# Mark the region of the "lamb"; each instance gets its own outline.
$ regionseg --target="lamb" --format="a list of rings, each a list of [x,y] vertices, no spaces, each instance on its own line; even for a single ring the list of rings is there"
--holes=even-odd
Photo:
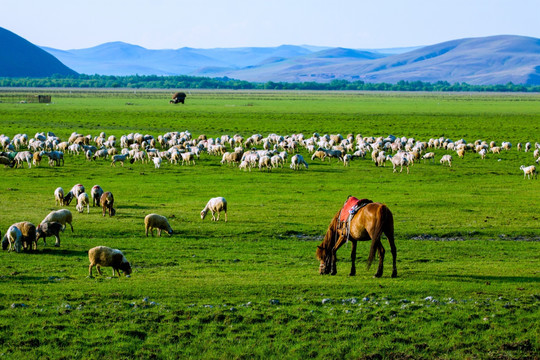
[[[400,166],[400,173],[402,172],[403,166],[406,166],[407,170],[407,174],[409,174],[409,161],[405,153],[399,153],[397,154],[391,158],[391,160],[393,167],[393,172],[397,172],[397,166]]]
[[[225,222],[227,222],[227,202],[225,198],[221,197],[217,197],[215,198],[211,198],[208,202],[205,207],[201,212],[201,219],[204,219],[209,210],[212,214],[212,221],[219,221],[220,213],[223,210],[225,214]],[[217,217],[215,216],[217,212]]]
[[[58,205],[63,206],[64,204],[64,192],[63,188],[59,187],[54,191],[55,203],[55,205]]]
[[[65,228],[67,222],[70,226],[73,233],[74,232],[72,224],[72,215],[70,211],[66,209],[60,209],[62,210],[53,211],[48,214],[41,223],[50,222],[57,222],[61,223]]]
[[[37,236],[36,237],[36,245],[38,240],[42,238],[44,242],[44,245],[46,245],[46,236],[55,236],[56,240],[55,247],[60,247],[60,240],[59,233],[65,229],[62,224],[58,222],[44,222],[37,226],[36,232]]]
[[[21,239],[24,250],[30,249],[31,250],[37,250],[36,237],[36,229],[35,225],[26,221],[25,221],[12,224],[20,230],[22,235]]]
[[[99,185],[94,185],[91,190],[91,195],[93,207],[98,206],[100,206],[100,199],[104,191],[103,190]]]
[[[440,160],[440,163],[444,165],[446,162],[450,168],[453,160],[451,155],[447,154],[445,156],[444,154]]]
[[[131,266],[121,251],[117,249],[113,249],[105,246],[98,246],[89,250],[88,254],[90,263],[89,270],[89,277],[92,278],[92,268],[95,266],[99,274],[103,275],[100,268],[101,266],[113,268],[113,276],[115,276],[115,270],[120,277],[121,274],[120,269],[127,276],[131,274],[132,272]]]
[[[238,168],[241,169],[245,170],[248,169],[250,173],[251,171],[251,167],[249,162],[245,160],[243,160],[240,164]]]
[[[35,152],[33,155],[33,160],[32,162],[34,166],[39,166],[42,159],[42,153],[44,152]]]
[[[77,201],[76,209],[81,213],[84,211],[84,206],[88,207],[87,208],[87,213],[89,213],[89,203],[90,203],[88,194],[86,193],[82,193],[78,196]]]
[[[166,230],[170,237],[173,232],[172,228],[170,226],[166,217],[156,214],[149,214],[144,218],[146,236],[148,236],[148,231],[150,230],[151,235],[154,236],[153,229],[157,229],[158,236],[161,236],[161,230]]]
[[[19,228],[17,228],[14,224],[9,227],[5,235],[5,237],[9,243],[8,252],[15,250],[18,254],[21,250],[22,246],[22,234]]]
[[[294,170],[298,170],[300,169],[300,165],[304,165],[305,169],[308,169],[308,165],[301,154],[296,154],[291,157],[291,161],[290,168]]]
[[[484,148],[483,148],[479,151],[478,152],[478,153],[481,157],[481,159],[485,159],[486,158],[487,150]]]
[[[530,179],[534,178],[536,177],[537,179],[538,174],[535,166],[533,165],[525,167],[524,165],[521,165],[520,168],[524,173],[524,179],[526,177]]]
[[[110,192],[104,192],[101,197],[100,202],[102,206],[103,212],[102,211],[103,216],[105,216],[108,209],[109,215],[110,217],[115,215],[116,211],[113,207],[114,203],[114,198],[112,193]]]

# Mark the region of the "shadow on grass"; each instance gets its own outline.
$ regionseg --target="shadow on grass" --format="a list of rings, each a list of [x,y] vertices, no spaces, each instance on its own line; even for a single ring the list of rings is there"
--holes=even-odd
[[[88,251],[80,250],[71,250],[51,247],[51,248],[45,247],[47,248],[43,248],[36,250],[38,251],[30,251],[25,253],[28,255],[33,255],[40,256],[45,254],[48,255],[52,255],[68,257],[87,257],[88,255]]]
[[[536,283],[540,282],[540,277],[528,276],[522,276],[524,277],[516,276],[500,276],[478,275],[441,275],[444,277],[453,279],[461,281],[465,281],[478,282],[476,281],[485,282],[497,282],[520,283]]]

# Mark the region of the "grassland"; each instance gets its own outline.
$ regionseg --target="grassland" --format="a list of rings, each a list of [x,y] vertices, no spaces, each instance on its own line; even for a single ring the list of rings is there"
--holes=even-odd
[[[415,163],[409,175],[375,167],[369,159],[357,159],[347,169],[338,163],[309,161],[309,170],[274,169],[271,173],[247,172],[221,165],[218,158],[204,154],[195,166],[138,164],[111,169],[109,161],[86,162],[82,156],[66,156],[65,166],[0,170],[1,232],[17,221],[39,222],[54,208],[53,190],[60,185],[67,191],[75,184],[99,185],[115,194],[118,216],[103,218],[99,209],[92,208],[90,214],[73,212],[75,233],[63,232],[61,248],[40,245],[37,253],[0,253],[0,358],[54,358],[115,359],[126,358],[536,358],[539,344],[540,262],[538,209],[540,182],[525,180],[518,166],[534,164],[532,154],[515,151],[517,142],[540,141],[540,96],[520,95],[270,92],[192,92],[184,105],[169,105],[167,92],[55,92],[52,105],[0,103],[0,132],[9,136],[48,130],[65,139],[72,133],[120,135],[132,132],[157,135],[176,130],[211,136],[240,134],[349,133],[377,136],[392,134],[426,140],[432,137],[512,142],[515,149],[483,160],[471,152],[448,168],[437,163]],[[395,216],[398,254],[398,278],[390,279],[388,268],[380,280],[360,265],[357,277],[348,277],[350,247],[340,250],[337,276],[318,276],[315,249],[330,220],[349,194],[387,203]],[[99,244],[121,249],[135,267],[131,278],[111,278],[107,267],[103,277],[88,279],[88,249]],[[175,232],[174,237],[144,238],[143,217],[151,211],[168,217]],[[212,196],[224,196],[229,201],[229,223],[201,221],[198,213]],[[367,256],[368,243],[358,245],[360,262]],[[446,151],[436,149],[437,159]]]

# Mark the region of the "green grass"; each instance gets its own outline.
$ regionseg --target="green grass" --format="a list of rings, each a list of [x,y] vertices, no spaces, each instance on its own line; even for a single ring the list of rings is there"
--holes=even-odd
[[[61,92],[53,95],[53,104],[0,104],[0,132],[9,136],[48,130],[65,139],[74,131],[95,136],[101,131],[118,136],[131,132],[156,135],[175,130],[211,136],[263,134],[361,133],[365,136],[407,136],[422,140],[442,136],[457,139],[513,142],[513,150],[481,160],[474,152],[454,161],[452,169],[436,163],[416,163],[409,174],[392,173],[391,167],[378,168],[368,159],[354,160],[348,169],[336,162],[309,161],[309,170],[274,169],[271,173],[245,172],[219,164],[219,158],[203,154],[195,166],[136,164],[111,169],[109,161],[86,162],[82,156],[66,156],[65,167],[51,168],[44,161],[39,168],[0,169],[1,232],[22,219],[38,224],[54,206],[53,191],[60,185],[67,191],[78,182],[89,188],[96,183],[115,194],[117,217],[102,217],[100,208],[91,208],[90,214],[78,214],[72,204],[75,232],[64,231],[60,248],[40,244],[37,253],[0,253],[0,358],[82,358],[86,359],[179,358],[534,358],[538,355],[540,293],[538,204],[540,189],[538,180],[525,180],[518,166],[533,164],[532,154],[515,151],[517,142],[539,141],[540,97],[536,95],[506,95],[278,92],[192,92],[184,106],[167,104],[168,92],[128,93]],[[337,276],[319,276],[315,250],[332,217],[349,194],[386,203],[395,215],[399,278],[390,278],[391,257],[388,251],[384,277],[373,279],[375,269],[365,270],[369,243],[359,243],[357,277],[348,277],[350,245],[340,249]],[[121,249],[135,267],[131,278],[111,278],[112,270],[104,267],[105,276],[88,279],[87,250],[99,244]],[[176,234],[172,237],[144,238],[143,216],[152,212],[167,216]],[[199,213],[209,198],[223,195],[229,202],[229,223],[201,221]],[[437,149],[437,158],[447,152]]]

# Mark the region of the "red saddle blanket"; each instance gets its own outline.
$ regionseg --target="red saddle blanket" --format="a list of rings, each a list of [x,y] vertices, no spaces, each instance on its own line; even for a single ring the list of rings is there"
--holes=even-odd
[[[358,199],[352,196],[350,196],[345,203],[340,213],[340,221],[343,222],[347,221],[350,215],[353,215],[364,206],[368,204],[373,202],[373,201],[366,199]]]

